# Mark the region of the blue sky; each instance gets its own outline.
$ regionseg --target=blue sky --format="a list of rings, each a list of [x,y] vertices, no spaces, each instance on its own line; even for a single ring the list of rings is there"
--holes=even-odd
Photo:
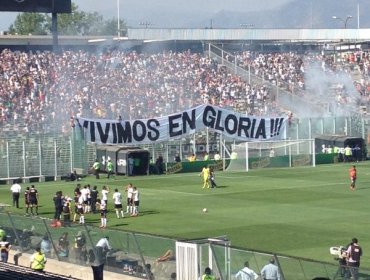
[[[150,22],[154,25],[159,25],[169,27],[185,27],[191,21],[197,22],[202,18],[204,19],[211,18],[213,14],[223,10],[238,11],[248,11],[259,10],[269,8],[269,10],[293,0],[189,0],[183,1],[175,0],[72,0],[73,3],[77,4],[80,10],[90,12],[96,11],[103,15],[106,19],[115,17],[116,19],[118,14],[117,10],[118,2],[120,7],[120,18],[125,20],[129,26],[138,27],[140,22]],[[17,13],[6,12],[2,12],[0,16],[0,31],[7,30],[9,26],[15,19]]]

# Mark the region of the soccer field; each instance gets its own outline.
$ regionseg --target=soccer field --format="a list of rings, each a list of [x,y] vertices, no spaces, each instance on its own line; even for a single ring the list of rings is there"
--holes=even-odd
[[[189,239],[226,235],[231,241],[232,246],[309,258],[321,261],[333,261],[333,257],[329,253],[329,247],[348,244],[352,237],[357,237],[364,250],[361,267],[370,267],[370,240],[369,236],[370,228],[369,218],[370,162],[356,163],[358,171],[357,189],[350,192],[348,170],[352,164],[322,165],[314,168],[310,167],[275,169],[260,169],[247,172],[216,172],[217,189],[202,189],[202,178],[196,173],[169,175],[155,175],[140,177],[118,177],[108,180],[103,174],[98,181],[92,176],[82,179],[81,184],[97,185],[99,192],[104,184],[110,187],[108,206],[108,227],[125,230],[148,233],[176,238]],[[112,194],[117,187],[121,192],[129,182],[138,187],[140,194],[140,216],[117,219],[113,210]],[[53,218],[54,209],[52,198],[56,191],[61,190],[72,197],[76,182],[57,182],[34,183],[40,194],[40,216]],[[1,203],[11,204],[10,185],[0,185]],[[99,226],[99,214],[88,214],[85,221]],[[24,214],[23,196],[20,201],[23,209],[7,208],[11,213]],[[207,208],[209,212],[203,213],[202,208]],[[31,184],[21,184],[23,189]]]

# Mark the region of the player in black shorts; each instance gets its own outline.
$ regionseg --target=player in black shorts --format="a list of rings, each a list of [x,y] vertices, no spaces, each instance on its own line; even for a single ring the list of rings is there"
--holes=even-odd
[[[34,215],[33,208],[35,208],[35,212],[37,216],[38,214],[38,205],[39,197],[38,192],[34,185],[31,185],[31,187],[29,191],[29,203],[30,207],[31,215]]]
[[[29,214],[30,203],[29,202],[29,193],[30,187],[26,187],[26,189],[24,193],[25,202],[26,212],[26,216],[30,215]]]

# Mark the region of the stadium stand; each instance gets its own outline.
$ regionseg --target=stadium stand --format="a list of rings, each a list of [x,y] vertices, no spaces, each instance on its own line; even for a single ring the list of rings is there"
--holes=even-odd
[[[4,49],[0,54],[0,125],[4,127],[4,131],[15,128],[15,134],[38,130],[49,130],[56,127],[64,133],[68,133],[70,116],[98,117],[116,119],[120,116],[125,119],[146,118],[165,115],[201,104],[208,103],[222,107],[226,107],[253,115],[274,114],[281,113],[280,108],[276,108],[269,88],[266,83],[279,86],[283,89],[303,96],[307,86],[305,74],[314,67],[325,73],[343,74],[351,78],[360,94],[362,104],[368,105],[370,88],[369,76],[370,62],[368,52],[347,52],[334,55],[330,54],[310,53],[301,54],[291,53],[264,53],[247,51],[235,53],[237,64],[261,78],[263,82],[254,81],[250,84],[239,76],[233,74],[223,65],[199,53],[166,51],[162,53],[152,54],[138,53],[134,51],[127,52],[114,50],[97,53],[91,53],[84,51],[66,51],[59,54],[48,52],[16,52]],[[350,102],[346,89],[338,85],[332,89],[334,97],[339,105]],[[226,59],[235,60],[231,55],[226,55]]]
[[[68,51],[58,54],[47,52],[25,53],[5,50],[0,53],[0,116],[0,124],[18,125],[18,131],[25,132],[49,129],[55,127],[67,133],[70,116],[98,117],[116,119],[120,116],[125,119],[144,118],[165,115],[200,104],[209,103],[223,107],[238,108],[253,114],[261,114],[269,95],[263,85],[249,85],[238,77],[227,72],[225,68],[214,61],[197,53],[184,52],[180,53],[166,52],[151,55],[117,51],[94,54],[82,51],[76,52]],[[246,106],[241,109],[241,102]],[[258,111],[254,108],[258,103]]]

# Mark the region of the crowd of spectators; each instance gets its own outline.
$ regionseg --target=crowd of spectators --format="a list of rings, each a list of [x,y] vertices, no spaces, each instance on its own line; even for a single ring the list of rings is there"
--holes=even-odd
[[[310,90],[317,91],[314,84],[307,81],[311,73],[315,72],[317,76],[326,77],[331,83],[328,87],[331,94],[327,92],[325,94],[334,100],[339,106],[345,104],[356,102],[354,99],[361,99],[360,103],[365,104],[370,103],[370,57],[368,51],[330,52],[314,52],[299,54],[292,52],[286,52],[262,53],[256,52],[244,51],[235,53],[235,58],[239,66],[249,71],[259,78],[290,92],[302,95],[307,94]],[[357,91],[358,96],[350,96],[348,84],[340,81],[344,77],[351,83]],[[320,81],[315,81],[317,85]]]
[[[140,54],[136,52],[110,51],[99,53],[91,53],[83,51],[66,51],[60,54],[45,51],[41,52],[20,52],[7,49],[0,52],[0,125],[23,123],[28,131],[61,125],[65,130],[70,118],[76,116],[115,119],[133,119],[155,117],[166,115],[206,103],[232,109],[236,108],[247,114],[262,115],[273,112],[273,106],[268,107],[269,92],[263,85],[250,85],[239,77],[231,74],[216,62],[198,53],[182,52],[166,52],[154,54]]]
[[[20,52],[7,49],[0,52],[0,125],[22,123],[27,131],[56,127],[67,130],[69,125],[69,119],[74,116],[115,119],[131,119],[159,117],[207,103],[236,110],[253,115],[272,115],[280,113],[274,102],[275,97],[266,84],[276,85],[294,93],[303,94],[307,90],[306,81],[307,72],[315,67],[324,73],[343,73],[349,77],[357,71],[361,75],[353,82],[362,99],[369,102],[370,90],[370,63],[369,54],[365,52],[351,52],[334,55],[324,55],[320,53],[311,53],[303,55],[294,53],[262,53],[246,51],[235,54],[237,63],[259,77],[263,82],[254,81],[250,83],[233,74],[215,61],[198,53],[166,51],[162,53],[152,54],[118,51],[107,51],[99,53],[92,53],[84,51],[66,51],[59,54],[46,51],[40,52]],[[333,86],[334,99],[338,104],[349,103],[345,86],[337,84]]]

